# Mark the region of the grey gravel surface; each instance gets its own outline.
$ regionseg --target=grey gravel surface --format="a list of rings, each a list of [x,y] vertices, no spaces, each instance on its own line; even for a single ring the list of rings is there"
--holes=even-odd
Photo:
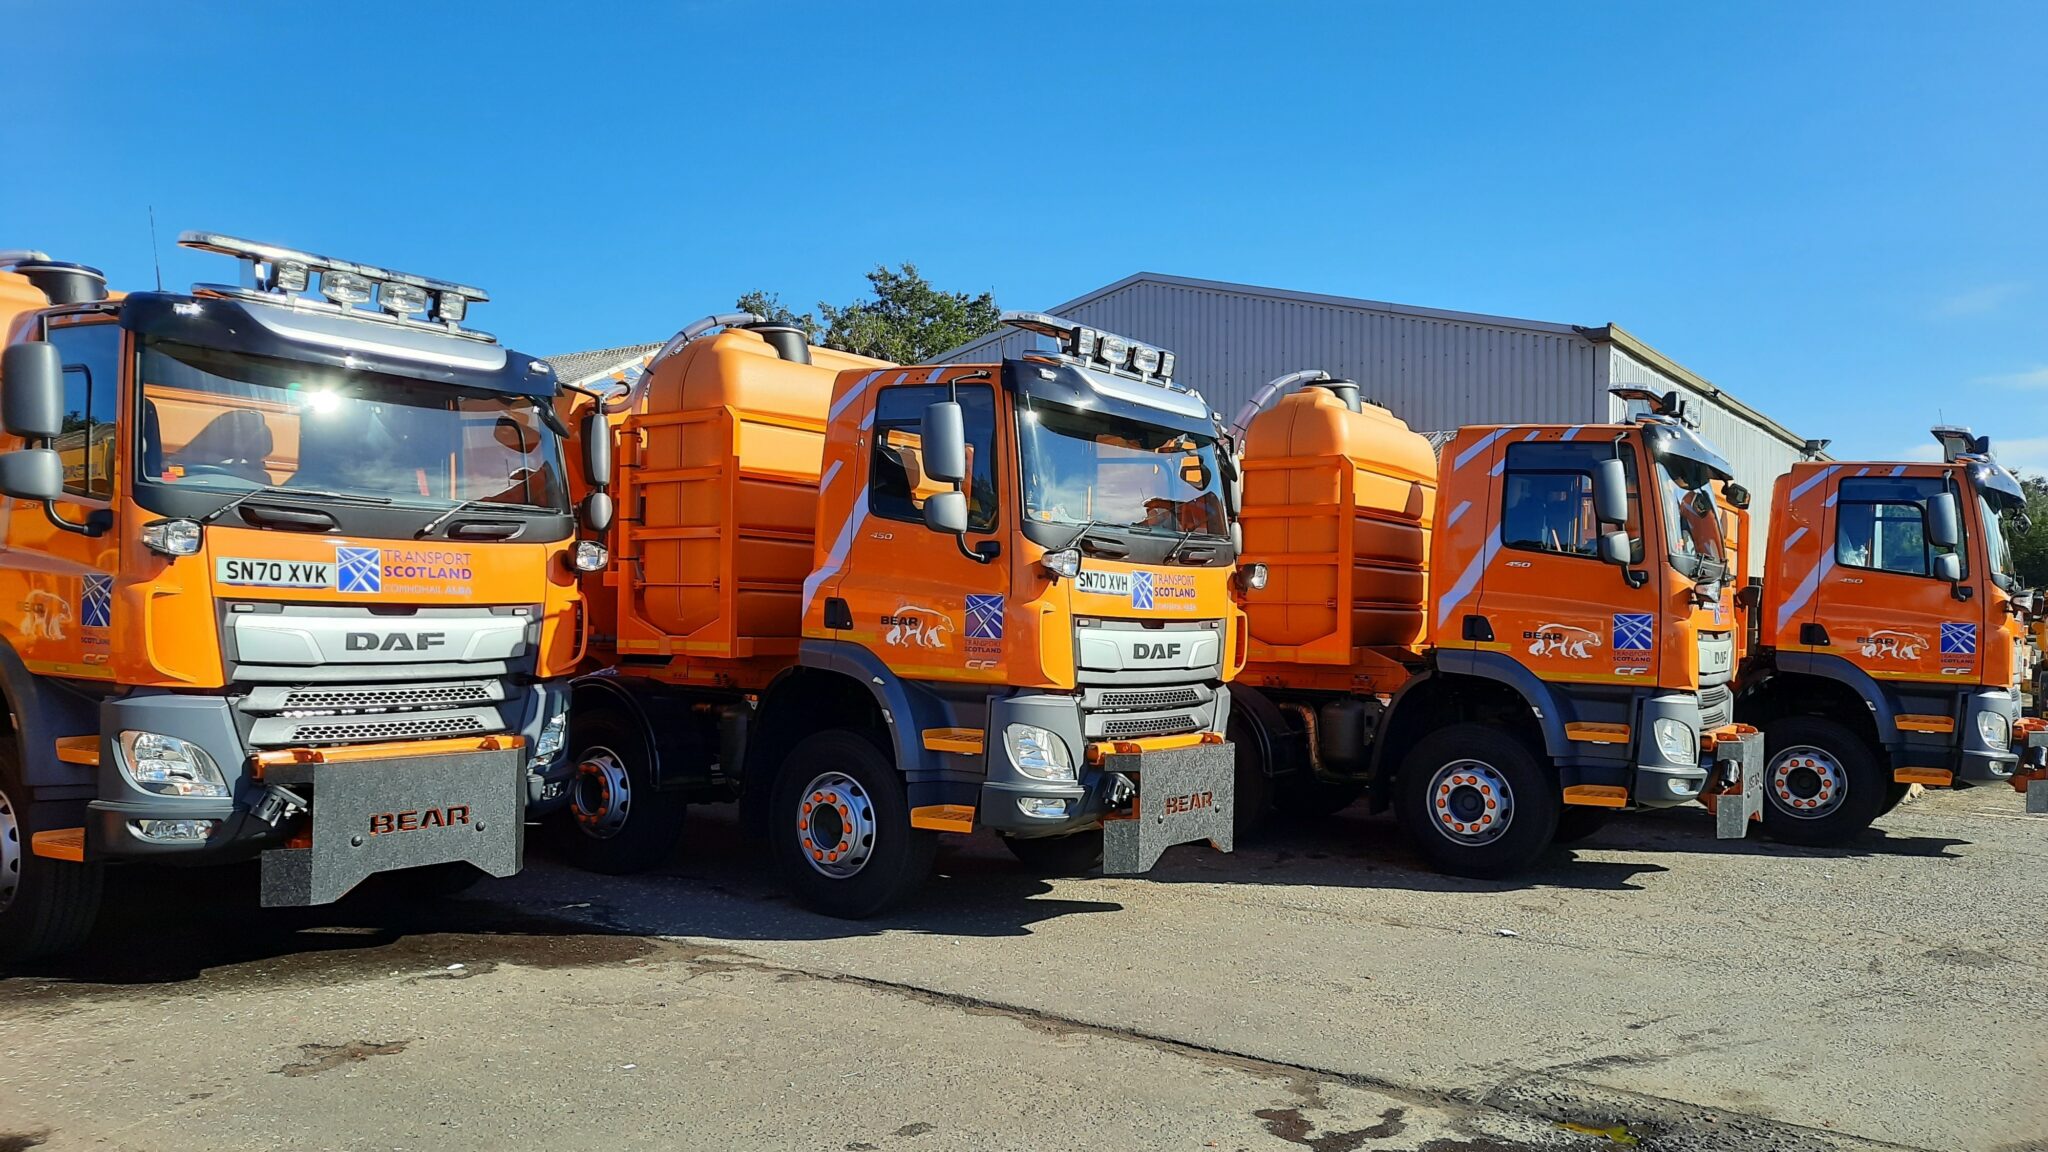
[[[2048,1031],[2036,991],[2048,950],[2039,879],[2048,860],[2048,819],[2025,819],[2012,792],[1986,788],[1917,799],[1842,851],[1714,842],[1704,812],[1625,817],[1521,883],[1455,881],[1424,872],[1387,822],[1356,809],[1319,825],[1285,828],[1231,856],[1178,848],[1151,878],[1035,880],[993,842],[960,841],[925,896],[892,917],[857,925],[815,917],[784,900],[721,809],[692,811],[684,850],[660,874],[597,878],[537,858],[527,873],[430,908],[371,891],[329,909],[263,912],[246,874],[133,877],[87,956],[0,979],[0,1148],[780,1148],[829,1150],[990,1148],[1399,1149],[1457,1152],[1537,1148],[1850,1149],[1896,1147],[2007,1152],[2048,1148]]]

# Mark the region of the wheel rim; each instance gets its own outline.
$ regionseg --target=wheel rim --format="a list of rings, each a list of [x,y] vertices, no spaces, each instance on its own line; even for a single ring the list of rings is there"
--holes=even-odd
[[[1779,810],[1799,819],[1818,819],[1829,815],[1840,807],[1848,792],[1847,774],[1836,757],[1825,749],[1810,745],[1798,745],[1783,750],[1771,761],[1766,792]]]
[[[1512,822],[1514,811],[1513,792],[1505,777],[1491,765],[1478,760],[1462,759],[1451,762],[1437,771],[1430,784],[1429,799],[1435,827],[1445,837],[1462,846],[1478,846],[1492,843],[1505,834]]]
[[[0,912],[4,912],[13,902],[19,887],[22,853],[20,822],[11,801],[4,791],[0,791]]]
[[[608,747],[591,748],[579,763],[571,789],[570,808],[579,829],[593,839],[610,839],[623,829],[629,818],[633,798],[631,779],[620,757]]]
[[[840,772],[825,772],[814,778],[802,793],[797,819],[799,849],[814,870],[832,879],[847,879],[861,871],[874,852],[877,829],[872,799],[858,781]]]

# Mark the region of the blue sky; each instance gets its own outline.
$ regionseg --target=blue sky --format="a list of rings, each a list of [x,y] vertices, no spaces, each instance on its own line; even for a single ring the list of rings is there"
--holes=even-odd
[[[872,265],[911,260],[943,288],[993,291],[1005,307],[1044,308],[1140,269],[1590,325],[1614,321],[1807,436],[1832,437],[1837,454],[1894,456],[1919,449],[1937,415],[1995,433],[2008,460],[2048,469],[2048,5],[1267,4],[593,5],[468,5],[132,4],[106,9],[0,0],[15,51],[0,74],[11,173],[0,185],[0,247],[35,247],[106,268],[120,286],[151,282],[148,207],[155,207],[169,286],[223,275],[217,260],[170,247],[181,228],[222,230],[484,285],[496,296],[476,322],[535,354],[654,340],[758,287],[800,307],[855,297]]]

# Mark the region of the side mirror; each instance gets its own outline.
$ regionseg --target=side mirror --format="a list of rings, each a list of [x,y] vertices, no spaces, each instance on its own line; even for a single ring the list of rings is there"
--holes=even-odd
[[[612,438],[610,424],[601,411],[594,408],[583,419],[580,438],[582,442],[586,479],[593,488],[602,489],[609,486],[612,461]]]
[[[966,494],[956,491],[933,494],[925,500],[923,511],[926,526],[933,531],[958,537],[966,532],[968,525],[968,508]]]
[[[1958,505],[1954,493],[1942,492],[1930,497],[1926,506],[1928,542],[1936,547],[1947,548],[1957,548],[1960,538]]]
[[[926,407],[920,429],[921,468],[925,476],[937,481],[950,484],[964,482],[967,477],[967,451],[962,408],[956,401],[942,401]]]
[[[0,358],[0,377],[4,377],[4,388],[0,388],[0,423],[8,433],[31,440],[54,438],[62,432],[64,401],[63,365],[60,351],[46,341],[30,341],[8,347]]]
[[[59,453],[55,449],[26,448],[0,454],[0,493],[13,498],[41,501],[57,500],[63,496],[63,464]]]
[[[1199,490],[1206,490],[1214,478],[1208,465],[1198,456],[1184,457],[1179,469],[1179,477],[1184,484]]]
[[[1745,510],[1750,508],[1752,497],[1748,489],[1739,483],[1730,482],[1723,485],[1722,493],[1728,504],[1732,507],[1739,510]]]
[[[1627,522],[1627,480],[1623,462],[1615,457],[1596,461],[1592,475],[1594,511],[1601,524],[1621,525]]]
[[[608,492],[600,490],[594,490],[587,494],[581,506],[581,517],[586,526],[593,532],[602,533],[608,529],[613,519],[615,502]]]
[[[1962,578],[1961,557],[1954,553],[1947,553],[1933,557],[1933,575],[1937,578],[1952,584],[1959,584]]]
[[[1632,550],[1629,535],[1624,531],[1611,531],[1602,534],[1599,538],[1599,556],[1602,561],[1613,565],[1625,567],[1629,565],[1632,559]]]

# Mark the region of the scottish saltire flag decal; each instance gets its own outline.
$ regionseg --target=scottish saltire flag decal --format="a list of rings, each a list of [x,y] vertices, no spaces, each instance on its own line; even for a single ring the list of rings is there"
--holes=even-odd
[[[1977,626],[1973,623],[1955,623],[1943,622],[1940,627],[1940,650],[1942,655],[1974,655],[1977,650]]]
[[[336,558],[338,566],[337,581],[338,590],[345,593],[381,593],[381,549],[336,546]]]
[[[1004,633],[1005,595],[970,595],[966,596],[966,636],[971,639],[1002,640]]]
[[[1138,609],[1152,609],[1154,605],[1154,597],[1152,576],[1150,572],[1139,571],[1132,574],[1131,596],[1132,607]]]
[[[1652,649],[1654,634],[1653,615],[1648,613],[1615,613],[1612,617],[1612,629],[1611,646],[1614,651],[1647,651]]]
[[[83,626],[90,628],[105,628],[110,626],[111,606],[111,576],[103,574],[84,575],[80,611],[80,619]]]

